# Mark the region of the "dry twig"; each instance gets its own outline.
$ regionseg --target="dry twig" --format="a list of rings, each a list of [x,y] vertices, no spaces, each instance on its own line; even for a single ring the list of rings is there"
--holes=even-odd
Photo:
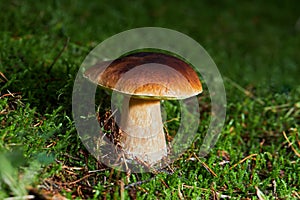
[[[58,60],[61,56],[63,52],[64,52],[67,47],[69,43],[70,38],[68,37],[67,37],[63,47],[61,50],[54,59],[50,66],[49,67],[47,71],[47,73],[50,73],[53,67]]]
[[[300,157],[300,153],[295,149],[293,145],[288,138],[285,132],[286,131],[283,131],[283,135],[287,142],[288,142],[288,146],[291,147],[292,151],[299,157]]]
[[[72,185],[77,183],[87,178],[93,174],[88,174],[83,177],[72,182],[62,183],[62,185]]]
[[[200,162],[201,162],[201,163],[213,176],[218,177],[218,175],[210,168],[209,167],[206,163],[200,160],[198,156],[194,153],[193,153],[196,159]]]
[[[265,200],[265,196],[260,189],[256,186],[255,185],[256,193],[256,194],[259,200]]]
[[[231,167],[229,168],[232,169],[236,167],[236,166],[244,162],[248,159],[249,159],[258,155],[259,154],[252,154],[248,156],[241,160],[237,163],[235,164]]]
[[[266,104],[260,99],[254,96],[254,94],[248,90],[245,89],[241,86],[232,80],[227,77],[224,77],[224,80],[228,81],[228,82],[242,92],[247,96],[253,99],[262,105]]]
[[[1,72],[0,71],[0,76],[5,80],[0,79],[2,83],[3,82],[7,82],[8,80],[5,75]]]

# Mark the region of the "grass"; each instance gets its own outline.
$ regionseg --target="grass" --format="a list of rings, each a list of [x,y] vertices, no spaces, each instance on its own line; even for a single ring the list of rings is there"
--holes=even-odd
[[[237,4],[233,1],[195,1],[174,3],[167,1],[163,4],[158,1],[135,1],[130,4],[120,3],[113,4],[109,1],[94,2],[66,1],[48,1],[44,3],[14,0],[8,3],[0,2],[0,9],[4,11],[0,17],[0,86],[1,90],[0,107],[0,199],[12,197],[37,197],[46,199],[55,196],[64,196],[69,199],[128,199],[216,199],[220,198],[243,199],[300,199],[300,144],[299,135],[300,105],[299,68],[300,34],[295,24],[299,18],[298,1],[273,1],[241,2]],[[198,152],[209,122],[209,97],[206,91],[200,96],[201,124],[198,131],[200,136],[183,156],[160,173],[128,174],[105,167],[89,154],[78,138],[71,113],[71,99],[73,83],[78,69],[87,54],[99,43],[108,37],[125,30],[143,26],[156,26],[174,29],[193,37],[207,50],[218,66],[223,77],[227,95],[227,113],[226,122],[215,148],[204,158],[198,158]],[[178,109],[175,104],[167,103],[165,107],[169,117]],[[170,132],[176,128],[178,121],[167,123]],[[102,94],[104,105],[109,105]]]

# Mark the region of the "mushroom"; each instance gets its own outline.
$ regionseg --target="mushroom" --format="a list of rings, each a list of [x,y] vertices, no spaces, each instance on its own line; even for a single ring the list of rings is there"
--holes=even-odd
[[[138,159],[152,165],[160,161],[163,157],[167,156],[167,147],[164,133],[161,113],[160,100],[166,100],[185,99],[196,95],[202,92],[202,86],[197,74],[189,64],[176,57],[162,53],[152,52],[139,52],[127,55],[112,61],[106,61],[98,63],[85,71],[84,76],[93,82],[105,88],[115,91],[124,95],[121,114],[120,128],[124,131],[121,140],[121,146],[125,153],[127,159],[132,160]]]

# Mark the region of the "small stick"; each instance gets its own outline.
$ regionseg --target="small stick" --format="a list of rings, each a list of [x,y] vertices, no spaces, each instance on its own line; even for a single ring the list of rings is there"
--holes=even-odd
[[[166,121],[163,123],[168,123],[174,121],[179,121],[179,118],[173,118],[171,119]]]
[[[231,167],[230,166],[230,170],[234,168],[238,165],[246,161],[248,159],[256,156],[259,154],[252,154],[248,156],[241,160],[237,163],[235,164]]]
[[[84,197],[81,189],[82,186],[80,184],[77,188],[77,192],[78,194],[81,198]]]
[[[160,180],[165,187],[168,188],[169,188],[169,187],[163,179],[160,179]]]
[[[263,109],[267,110],[265,111],[275,109],[286,108],[291,106],[290,103],[288,103],[279,105],[268,106]]]
[[[127,185],[123,188],[127,189],[131,187],[136,187],[134,186],[143,185],[141,184],[149,182],[155,178],[157,177],[154,176],[146,180],[140,181],[138,181]]]
[[[77,183],[87,178],[93,174],[88,174],[83,177],[75,181],[67,183],[63,183],[63,185],[72,185]]]
[[[1,72],[0,71],[0,76],[2,76],[7,83],[8,80],[5,75]]]
[[[0,95],[0,99],[4,97],[9,97],[7,96],[15,97],[15,95],[17,95],[21,94],[21,92],[17,92],[13,93],[9,92],[8,94],[3,94],[1,97]]]
[[[180,200],[183,200],[184,198],[184,197],[180,189],[180,185],[178,185],[178,196]]]
[[[63,169],[74,170],[84,170],[84,167],[71,167],[64,165],[62,167]]]
[[[25,195],[27,196],[22,196],[12,197],[4,198],[4,200],[13,200],[28,199],[35,199],[35,196],[33,195]]]
[[[300,153],[298,152],[297,151],[293,146],[293,144],[291,143],[286,135],[285,131],[283,131],[283,135],[286,140],[293,151],[298,157],[300,157]]]
[[[211,191],[211,190],[204,188],[200,188],[195,186],[191,186],[183,184],[182,186],[189,189],[195,189],[205,191]],[[228,199],[233,198],[231,196],[227,195],[223,195],[218,192],[214,191],[219,197],[221,199]]]
[[[107,125],[109,122],[109,121],[115,114],[118,110],[117,108],[115,111],[113,111],[107,119],[104,120],[106,121],[105,124],[104,123],[103,127]]]
[[[256,193],[256,194],[259,200],[265,200],[265,196],[260,189],[256,186],[255,185]]]
[[[300,141],[297,133],[296,137],[299,148],[300,148]]]
[[[213,176],[218,177],[218,175],[211,169],[209,167],[206,163],[200,160],[198,156],[194,153],[193,153],[196,159],[200,162],[201,162],[201,163]]]
[[[300,199],[300,194],[299,196],[300,193],[296,192],[298,191],[292,191],[292,192],[294,195],[295,196]]]
[[[95,173],[105,171],[109,168],[102,168],[104,169],[94,170],[88,171],[88,173]]]
[[[245,94],[247,96],[248,96],[256,101],[262,105],[266,104],[261,100],[257,98],[249,91],[245,89],[235,82],[227,77],[224,77],[225,81],[226,80],[239,90]]]
[[[273,194],[275,198],[279,198],[277,196],[277,186],[276,188],[277,185],[275,179],[272,181],[273,189]]]
[[[62,54],[65,50],[68,45],[70,39],[68,36],[63,47],[56,57],[55,57],[53,61],[49,67],[47,71],[47,73],[50,73],[53,67],[59,58],[59,56],[60,58]]]
[[[125,199],[124,193],[125,189],[124,186],[124,182],[121,180],[119,180],[120,190],[120,199],[123,200]]]

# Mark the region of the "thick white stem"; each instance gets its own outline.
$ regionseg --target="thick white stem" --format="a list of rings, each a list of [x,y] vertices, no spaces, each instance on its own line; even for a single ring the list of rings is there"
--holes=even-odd
[[[167,150],[165,138],[163,129],[163,125],[161,116],[160,101],[158,100],[153,100],[137,99],[125,97],[123,103],[123,107],[121,121],[121,128],[124,133],[121,139],[121,144],[123,148],[128,159],[132,159],[133,160],[137,158],[148,163],[153,164],[157,162],[167,155]]]

